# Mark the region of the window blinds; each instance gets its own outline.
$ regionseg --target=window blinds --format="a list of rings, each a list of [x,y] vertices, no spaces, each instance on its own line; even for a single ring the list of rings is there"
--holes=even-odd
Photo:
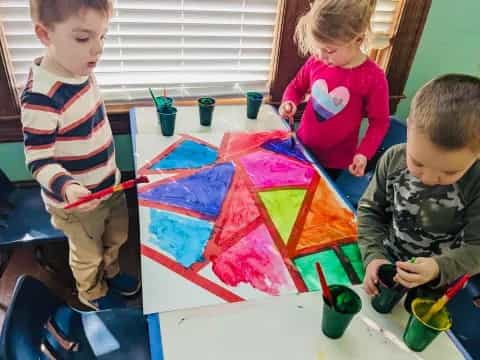
[[[103,56],[95,71],[97,79],[106,100],[118,101],[148,98],[147,88],[151,87],[159,93],[165,88],[172,97],[196,97],[202,95],[231,95],[240,94],[248,90],[266,91],[270,65],[277,5],[277,0],[115,0],[114,15],[110,24]],[[29,13],[29,0],[0,0],[0,17],[4,27],[9,51],[14,70],[17,88],[23,86],[32,60],[43,53],[43,47],[34,35]],[[396,11],[396,5],[401,0],[379,0],[372,26],[375,36],[372,45],[382,47],[388,44]]]

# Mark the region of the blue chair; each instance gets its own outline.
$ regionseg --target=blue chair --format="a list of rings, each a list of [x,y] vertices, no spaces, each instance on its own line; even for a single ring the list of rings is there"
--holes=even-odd
[[[336,180],[336,184],[340,191],[349,202],[356,208],[360,199],[367,187],[373,175],[373,170],[367,171],[363,177],[356,177],[350,174],[349,170],[344,170]],[[387,149],[394,145],[406,142],[406,134],[407,132],[405,124],[396,118],[391,117],[390,126],[388,131],[383,141],[372,160],[369,163],[369,169],[373,169],[380,158]]]
[[[43,247],[47,242],[56,241],[66,241],[66,238],[62,232],[54,228],[50,221],[50,216],[47,212],[41,197],[39,186],[19,187],[12,184],[6,175],[0,169],[0,216],[1,220],[0,227],[0,278],[8,262],[9,256],[12,248],[16,246],[31,244],[35,245],[35,253],[39,262],[43,265],[47,264],[43,257]],[[52,268],[47,265],[47,269]]]
[[[480,360],[480,333],[479,329],[480,319],[480,308],[473,303],[473,299],[480,299],[480,274],[471,278],[466,287],[459,292],[447,305],[449,311],[452,319],[452,326],[451,331],[458,341],[470,356],[471,359]]]
[[[31,360],[46,359],[45,348],[57,359],[87,360],[91,359],[114,360],[132,359],[139,360],[150,359],[150,355],[147,325],[147,321],[140,308],[124,308],[93,312],[80,312],[70,308],[60,299],[56,296],[40,281],[30,276],[21,276],[17,282],[11,303],[8,309],[3,326],[0,339],[0,360]],[[65,349],[46,327],[47,322],[55,324],[56,335],[61,334],[62,342],[66,339],[74,343],[73,350]]]

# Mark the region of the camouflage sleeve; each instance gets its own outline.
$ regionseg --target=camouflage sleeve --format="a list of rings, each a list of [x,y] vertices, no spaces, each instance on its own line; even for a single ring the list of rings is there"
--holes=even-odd
[[[480,182],[478,178],[473,178],[469,180],[473,184],[474,190],[465,196],[471,199],[467,203],[465,215],[465,226],[463,230],[463,243],[459,248],[451,249],[445,249],[441,255],[434,257],[439,266],[440,272],[440,276],[438,280],[437,286],[442,286],[450,283],[467,272],[472,275],[480,272]]]
[[[358,242],[365,268],[373,259],[386,259],[387,257],[383,244],[384,239],[388,236],[388,229],[391,216],[386,210],[389,205],[386,198],[386,182],[388,170],[388,165],[391,159],[392,151],[387,151],[382,157],[377,165],[374,175],[367,189],[359,202],[357,212],[358,234]]]

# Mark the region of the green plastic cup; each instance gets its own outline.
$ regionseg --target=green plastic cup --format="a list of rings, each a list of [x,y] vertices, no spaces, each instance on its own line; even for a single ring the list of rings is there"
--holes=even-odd
[[[323,314],[322,321],[322,332],[328,337],[334,339],[340,338],[344,333],[353,318],[361,309],[362,304],[359,296],[351,289],[342,285],[331,285],[329,288],[335,303],[332,307],[324,298]]]
[[[174,107],[164,107],[161,111],[157,111],[160,124],[162,133],[165,136],[172,136],[174,132],[177,109]]]
[[[403,335],[403,339],[406,345],[412,350],[419,352],[423,351],[440,333],[449,329],[452,324],[447,310],[445,307],[439,312],[432,317],[428,323],[425,323],[422,318],[436,301],[434,300],[418,298],[412,302],[412,312]]]
[[[394,306],[401,300],[407,289],[397,283],[393,279],[396,274],[396,266],[393,264],[384,264],[379,267],[377,275],[379,280],[377,285],[379,292],[376,296],[372,298],[371,305],[378,313],[387,313],[391,312]]]
[[[263,100],[263,96],[261,93],[257,92],[248,92],[246,93],[247,103],[247,118],[252,119],[256,119],[261,105]]]
[[[212,117],[215,105],[215,99],[210,97],[203,97],[198,99],[200,122],[201,126],[209,126],[211,125]]]
[[[173,98],[169,97],[159,96],[155,98],[157,99],[156,100],[157,110],[158,112],[162,112],[165,108],[171,108],[173,104]]]

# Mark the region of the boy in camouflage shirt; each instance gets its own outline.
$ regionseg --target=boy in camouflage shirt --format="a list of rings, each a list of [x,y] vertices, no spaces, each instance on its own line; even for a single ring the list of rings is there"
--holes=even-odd
[[[480,79],[471,76],[451,74],[433,80],[420,89],[413,100],[407,124],[407,143],[395,146],[388,150],[380,160],[374,176],[358,207],[358,240],[366,270],[364,288],[369,295],[377,294],[377,269],[384,263],[396,262],[397,271],[396,281],[409,289],[424,285],[433,289],[444,286],[467,272],[472,275],[480,271]],[[416,257],[415,263],[407,262],[411,257]]]

